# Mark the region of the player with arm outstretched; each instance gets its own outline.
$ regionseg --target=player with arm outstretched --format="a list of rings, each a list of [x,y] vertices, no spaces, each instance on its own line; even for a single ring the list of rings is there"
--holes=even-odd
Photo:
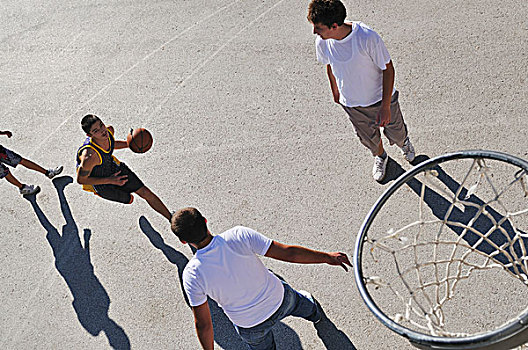
[[[83,185],[83,189],[94,193],[105,199],[126,204],[132,203],[133,199],[132,193],[136,193],[148,202],[153,209],[169,220],[171,216],[169,211],[160,199],[139,179],[135,173],[113,155],[114,150],[128,147],[127,141],[114,139],[114,130],[112,126],[106,126],[99,117],[90,114],[83,117],[81,124],[82,128],[88,137],[77,152],[77,182]]]
[[[60,166],[55,168],[45,169],[41,166],[27,159],[22,157],[18,154],[0,145],[0,179],[5,178],[10,183],[19,188],[19,192],[23,195],[28,195],[37,194],[40,190],[39,186],[23,184],[16,178],[12,174],[4,164],[8,165],[14,168],[19,164],[27,168],[41,173],[45,175],[50,179],[61,173],[64,167]],[[0,131],[0,135],[6,135],[9,139],[13,134],[9,131]]]
[[[310,293],[295,290],[267,269],[257,255],[293,263],[312,264],[327,264],[342,267],[346,270],[351,265],[346,254],[338,252],[329,253],[313,250],[303,247],[283,244],[270,239],[247,227],[237,226],[219,235],[213,236],[207,227],[207,221],[196,208],[183,208],[175,213],[171,220],[171,230],[183,243],[187,243],[198,250],[185,267],[183,274],[184,288],[193,311],[197,335],[203,348],[212,350],[214,346],[213,326],[207,300],[208,296],[220,305],[243,340],[253,349],[275,349],[275,343],[271,328],[282,319],[290,315],[303,318],[317,324],[321,319],[322,315],[318,305]]]

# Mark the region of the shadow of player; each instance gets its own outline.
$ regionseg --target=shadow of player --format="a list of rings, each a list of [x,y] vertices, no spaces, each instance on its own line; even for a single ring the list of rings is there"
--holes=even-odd
[[[452,202],[429,187],[425,185],[424,201],[431,210],[434,216],[441,220],[445,218],[448,212],[451,211],[447,217],[448,222],[458,223],[455,225],[445,224],[458,235],[463,235],[463,239],[472,247],[486,254],[490,255],[496,251],[495,245],[517,256],[524,256],[521,246],[527,246],[528,240],[523,237],[517,240],[512,239],[517,236],[510,220],[505,220],[505,216],[487,204],[486,209],[487,216],[478,212],[479,208],[486,203],[473,193],[467,198],[468,191],[465,187],[461,189],[458,199],[465,201],[456,206],[452,206]],[[439,172],[437,177],[455,196],[461,185],[441,168],[439,164],[430,168]],[[415,178],[411,178],[406,184],[420,197],[423,183]],[[406,171],[395,162],[390,172],[397,178]],[[501,252],[492,257],[503,264],[511,263],[505,253]],[[516,266],[523,261],[517,261],[515,265],[509,268],[511,272],[518,274],[522,266]],[[429,159],[427,155],[419,155],[414,163],[418,164]],[[466,231],[464,227],[470,227],[481,234],[474,233],[471,229]],[[482,240],[480,235],[488,234],[487,238]],[[502,222],[497,228],[493,229],[496,223]],[[509,241],[513,240],[513,246]]]
[[[222,310],[214,300],[208,298],[214,332],[214,340],[222,349],[231,350],[247,349],[246,344],[242,341],[231,322]],[[147,237],[153,246],[162,252],[168,261],[176,265],[178,270],[179,281],[186,304],[190,307],[189,303],[183,288],[183,271],[188,261],[187,257],[170,246],[165,243],[159,232],[156,231],[145,217],[141,216],[139,220],[139,225],[142,231]],[[272,330],[276,336],[276,342],[279,349],[301,350],[302,348],[298,335],[289,327],[282,323],[280,323]]]
[[[383,185],[387,184],[392,181],[396,180],[399,176],[403,174],[405,171],[398,162],[389,157],[387,164],[386,171],[386,176],[382,181],[378,181],[378,183]],[[429,159],[429,157],[425,155],[417,155],[414,160],[410,163],[413,167]]]
[[[318,336],[322,341],[326,349],[331,350],[355,350],[355,347],[345,333],[339,330],[331,320],[327,316],[324,310],[318,301],[315,298],[315,301],[321,313],[321,321],[314,325]],[[282,281],[286,282],[284,278],[270,269],[270,271]],[[276,338],[283,336],[279,332],[275,332]]]
[[[84,248],[81,243],[77,226],[74,220],[64,194],[64,188],[74,180],[68,176],[64,176],[52,180],[58,193],[62,213],[66,222],[62,229],[62,234],[51,224],[38,204],[35,196],[25,197],[31,204],[41,224],[47,232],[46,238],[54,254],[56,268],[67,284],[73,296],[72,304],[80,323],[91,335],[96,336],[103,332],[106,336],[111,347],[115,349],[130,349],[130,343],[128,337],[122,328],[108,316],[110,299],[104,288],[94,273],[94,269],[90,258],[89,243],[91,232],[88,228],[83,230]]]
[[[149,240],[152,245],[159,250],[160,250],[170,263],[174,264],[177,268],[181,291],[187,305],[190,307],[188,299],[184,291],[183,282],[183,272],[186,265],[189,260],[185,255],[165,243],[161,235],[155,230],[147,219],[142,215],[139,220],[139,225],[141,230]]]
[[[331,350],[356,350],[356,348],[344,332],[338,329],[332,321],[328,318],[323,309],[319,303],[317,303],[319,307],[322,314],[322,318],[320,322],[314,325],[318,336],[324,344],[326,349]]]

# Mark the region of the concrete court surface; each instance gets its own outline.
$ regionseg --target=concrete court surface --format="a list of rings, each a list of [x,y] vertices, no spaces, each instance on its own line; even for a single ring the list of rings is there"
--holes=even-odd
[[[139,198],[129,207],[104,201],[69,183],[75,176],[74,153],[85,137],[78,122],[85,113],[95,113],[116,129],[116,137],[123,139],[131,127],[147,127],[154,136],[154,147],[142,156],[125,150],[116,152],[171,209],[189,205],[198,206],[209,220],[211,230],[217,233],[241,223],[282,242],[301,244],[323,250],[340,250],[352,255],[356,234],[368,210],[390,182],[379,184],[371,179],[372,158],[358,141],[344,112],[333,103],[323,67],[316,62],[312,29],[306,18],[308,1],[290,0],[165,1],[111,0],[2,0],[0,7],[0,130],[12,130],[13,138],[2,137],[0,143],[45,166],[65,165],[64,177],[54,181],[20,167],[12,172],[23,182],[39,184],[43,191],[32,201],[21,198],[16,189],[3,180],[0,187],[0,349],[198,349],[191,311],[183,299],[178,274],[192,254],[171,234],[168,223]],[[455,150],[480,148],[498,150],[528,159],[528,142],[526,137],[528,2],[515,0],[365,1],[346,1],[350,20],[361,20],[380,32],[393,58],[402,109],[418,154],[431,157]],[[380,324],[365,306],[358,293],[351,273],[326,265],[293,265],[265,259],[265,264],[296,288],[309,290],[319,300],[330,321],[319,332],[305,320],[286,318],[275,332],[279,349],[412,349],[410,345]],[[244,348],[224,314],[213,305],[216,349]],[[410,169],[395,147],[386,147],[391,157],[389,180],[394,178],[399,167]]]

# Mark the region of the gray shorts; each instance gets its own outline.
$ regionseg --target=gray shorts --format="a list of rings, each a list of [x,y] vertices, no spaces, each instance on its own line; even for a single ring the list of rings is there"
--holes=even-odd
[[[381,101],[368,107],[350,107],[342,106],[347,113],[362,144],[370,150],[373,155],[377,154],[381,140],[380,128],[376,124],[376,120],[377,114],[381,105]],[[407,136],[407,128],[403,119],[398,100],[399,93],[397,90],[392,96],[390,108],[391,112],[391,122],[383,128],[383,132],[391,144],[396,144],[401,148]]]
[[[22,157],[16,153],[0,145],[0,179],[3,178],[9,174],[9,170],[8,169],[4,164],[6,164],[12,167],[16,167],[21,161]]]

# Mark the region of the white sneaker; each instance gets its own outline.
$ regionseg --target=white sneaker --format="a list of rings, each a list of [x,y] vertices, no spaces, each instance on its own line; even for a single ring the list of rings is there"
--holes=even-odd
[[[19,189],[21,195],[31,195],[36,194],[40,192],[40,188],[39,186],[29,185],[23,185],[23,187]]]
[[[409,139],[410,138],[406,138],[402,147],[401,148],[402,153],[404,157],[408,162],[412,162],[415,158],[415,150],[412,144]]]
[[[48,169],[46,173],[46,176],[51,179],[57,175],[59,175],[62,171],[63,170],[63,166],[58,166],[60,167],[52,168]]]
[[[379,156],[375,156],[375,160],[372,172],[373,178],[377,181],[381,181],[383,180],[385,176],[387,163],[389,158],[388,155],[384,158],[383,158]]]

